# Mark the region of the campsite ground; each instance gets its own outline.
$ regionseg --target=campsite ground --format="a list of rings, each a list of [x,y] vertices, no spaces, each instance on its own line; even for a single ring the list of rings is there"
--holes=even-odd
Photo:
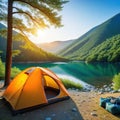
[[[5,105],[1,98],[0,101],[0,120],[120,120],[120,116],[115,116],[108,112],[104,109],[99,106],[99,99],[100,97],[113,96],[119,96],[119,93],[109,94],[110,93],[103,94],[99,94],[95,92],[84,92],[72,90],[69,90],[69,92],[71,97],[72,98],[61,102],[60,102],[46,106],[35,110],[20,114],[15,115],[17,116],[12,116],[10,109]],[[2,89],[0,89],[0,95],[1,97],[4,92],[4,90]]]
[[[116,97],[120,96],[120,93],[108,93],[100,94],[96,92],[82,92],[70,91],[70,94],[78,109],[80,113],[84,120],[120,120],[120,115],[118,116],[113,115],[107,111],[103,108],[99,106],[99,101],[100,97],[105,97],[112,96]]]

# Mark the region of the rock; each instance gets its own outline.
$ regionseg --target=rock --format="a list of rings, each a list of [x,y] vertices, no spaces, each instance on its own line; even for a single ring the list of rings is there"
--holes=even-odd
[[[110,92],[112,93],[117,93],[118,91],[117,90],[113,90],[113,91]]]
[[[77,93],[79,90],[80,89],[76,89]]]
[[[56,116],[56,114],[52,114],[52,117]]]
[[[0,99],[3,99],[3,97],[0,97]]]
[[[75,88],[71,88],[72,91],[75,91]]]
[[[72,110],[73,112],[77,112],[77,109],[76,108],[72,108]]]
[[[81,103],[85,102],[85,101],[84,99]]]
[[[104,85],[103,88],[106,88],[107,86],[108,85]]]
[[[45,120],[52,120],[52,118],[50,117],[46,117]]]
[[[120,92],[120,89],[117,91]]]
[[[91,112],[91,115],[94,116],[98,116],[95,112]]]
[[[68,88],[68,90],[73,90],[70,88]]]
[[[102,92],[98,92],[99,95],[105,93],[101,91]]]

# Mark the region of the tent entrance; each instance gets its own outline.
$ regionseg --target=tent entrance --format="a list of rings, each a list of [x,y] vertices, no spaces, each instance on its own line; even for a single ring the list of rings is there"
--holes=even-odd
[[[60,91],[57,89],[52,88],[48,87],[44,88],[45,90],[46,98],[48,99],[56,97],[59,93]]]
[[[44,88],[46,97],[48,100],[57,96],[58,94],[59,96],[60,90],[60,89],[58,85],[53,78],[47,75],[44,75],[43,78],[44,78],[43,81]]]

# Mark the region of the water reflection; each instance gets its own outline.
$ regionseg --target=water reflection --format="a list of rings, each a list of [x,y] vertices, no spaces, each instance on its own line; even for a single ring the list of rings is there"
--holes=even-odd
[[[110,84],[111,83],[114,76],[115,75],[119,73],[120,71],[120,64],[118,63],[95,63],[87,64],[84,62],[70,62],[72,63],[64,64],[59,64],[56,66],[49,68],[58,74],[60,73],[62,74],[73,76],[78,79],[83,81],[89,84],[93,85],[97,87],[100,87],[106,84]]]
[[[37,66],[46,67],[50,69],[56,73],[57,74],[63,76],[73,77],[78,80],[82,80],[82,81],[87,83],[91,85],[93,85],[97,87],[99,86],[100,87],[104,85],[105,84],[110,84],[112,81],[112,77],[113,79],[114,75],[118,74],[120,71],[120,64],[118,63],[94,63],[88,64],[84,62],[67,62],[69,63],[62,62],[64,63],[60,62],[59,63],[55,62],[56,63],[33,63],[25,64],[27,63],[23,64],[25,63],[19,64],[13,64],[13,66],[16,66],[20,68],[21,69],[25,69],[25,67]]]

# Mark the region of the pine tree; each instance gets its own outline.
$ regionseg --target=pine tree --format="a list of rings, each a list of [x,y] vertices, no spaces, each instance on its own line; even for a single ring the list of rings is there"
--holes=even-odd
[[[49,27],[52,25],[56,27],[60,27],[62,26],[61,21],[61,17],[58,13],[62,10],[64,4],[68,2],[69,1],[63,0],[8,0],[7,6],[6,7],[5,0],[1,0],[0,3],[0,20],[5,23],[7,23],[7,30],[8,28],[7,37],[7,42],[6,61],[6,67],[5,78],[5,82],[4,86],[7,86],[10,82],[10,76],[12,60],[12,38],[13,32],[12,34],[13,29],[20,33],[19,35],[20,35],[26,39],[27,40],[28,40],[28,36],[34,33],[35,33],[38,28],[44,28]],[[5,12],[5,9],[6,11],[8,7],[8,12]]]

